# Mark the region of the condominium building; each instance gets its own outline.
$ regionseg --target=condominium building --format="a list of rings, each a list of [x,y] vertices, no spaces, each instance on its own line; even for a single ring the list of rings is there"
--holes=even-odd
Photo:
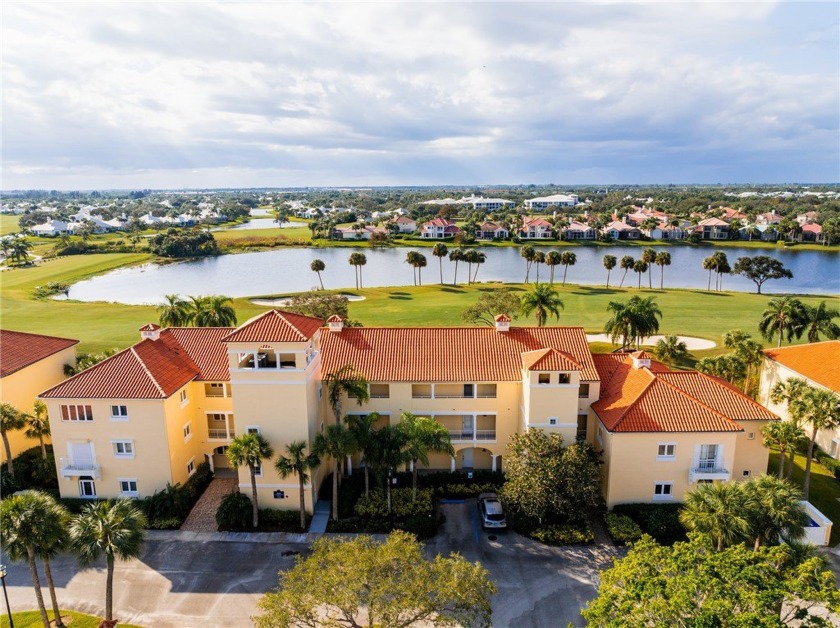
[[[348,365],[368,382],[369,400],[342,399],[341,415],[379,413],[382,423],[398,423],[403,412],[432,418],[448,429],[456,455],[432,455],[430,469],[504,469],[507,443],[513,434],[533,428],[559,433],[567,443],[585,438],[605,451],[604,493],[608,503],[678,499],[696,482],[739,478],[765,471],[768,453],[761,444],[760,424],[777,417],[720,380],[695,373],[673,373],[644,354],[602,356],[592,355],[581,327],[517,327],[501,314],[493,327],[422,328],[347,327],[339,316],[330,318],[326,327],[317,319],[271,309],[236,328],[141,328],[141,342],[42,394],[53,422],[62,496],[146,496],[170,483],[183,482],[202,460],[217,468],[228,466],[223,452],[235,433],[260,432],[278,452],[295,439],[310,443],[335,418],[326,393],[329,376]],[[280,478],[268,460],[256,477],[261,505],[283,508],[296,508],[297,478]],[[307,489],[307,507],[311,509],[329,464],[315,471]],[[247,470],[239,470],[240,488],[251,487]]]

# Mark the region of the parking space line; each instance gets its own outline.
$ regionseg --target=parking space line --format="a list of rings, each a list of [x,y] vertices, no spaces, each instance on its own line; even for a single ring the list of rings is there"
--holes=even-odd
[[[479,524],[477,516],[476,508],[467,507],[469,508],[471,522],[472,522],[474,534],[474,538],[477,546],[479,543]]]

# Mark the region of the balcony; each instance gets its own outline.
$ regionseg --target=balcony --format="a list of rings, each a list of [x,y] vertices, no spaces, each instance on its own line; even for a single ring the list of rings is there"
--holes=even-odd
[[[229,430],[222,429],[208,428],[208,440],[231,440],[235,437],[235,433],[233,429]]]
[[[689,470],[689,482],[694,483],[698,481],[729,481],[731,477],[731,472],[716,465],[701,464],[696,467]]]
[[[96,461],[95,457],[91,460],[83,460],[75,461],[70,458],[61,457],[59,461],[60,475],[65,478],[84,476],[92,476],[97,479],[101,479],[101,473],[100,466]]]
[[[235,437],[235,427],[233,415],[228,413],[208,413],[207,418],[208,440],[213,441],[229,441]]]

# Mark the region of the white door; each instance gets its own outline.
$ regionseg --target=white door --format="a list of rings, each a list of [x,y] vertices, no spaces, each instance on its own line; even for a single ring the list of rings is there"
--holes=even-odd
[[[77,468],[85,468],[89,469],[93,467],[94,458],[91,443],[76,443],[70,442],[68,445],[68,452],[73,466]]]
[[[473,440],[474,436],[474,415],[462,415],[462,426],[461,430],[462,432],[461,436],[462,440]]]
[[[462,462],[462,467],[467,468],[472,468],[474,464],[474,450],[471,448],[463,450],[462,455],[463,455]]]

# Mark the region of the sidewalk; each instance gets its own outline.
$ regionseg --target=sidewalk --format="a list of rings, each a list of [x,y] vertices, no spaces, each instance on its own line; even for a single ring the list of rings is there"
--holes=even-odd
[[[331,503],[325,499],[316,503],[313,517],[310,524],[309,529],[309,534],[325,534],[331,512]]]

